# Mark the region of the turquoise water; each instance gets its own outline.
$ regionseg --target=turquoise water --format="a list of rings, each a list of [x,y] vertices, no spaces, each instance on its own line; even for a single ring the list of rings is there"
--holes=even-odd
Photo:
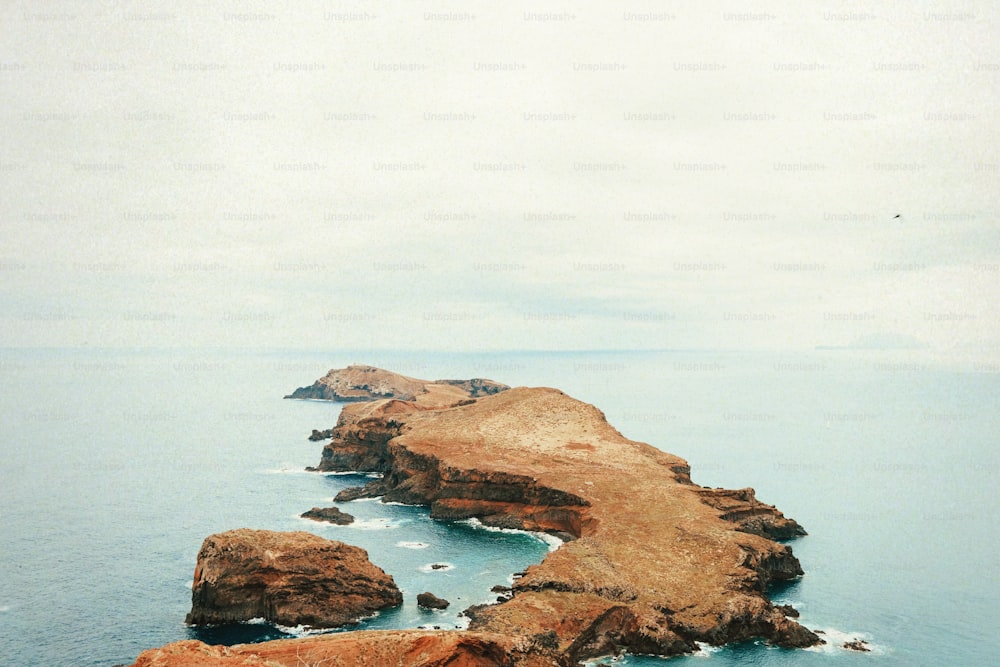
[[[365,501],[342,506],[360,519],[356,526],[340,527],[301,520],[297,515],[312,506],[326,506],[339,489],[365,482],[364,477],[301,472],[318,462],[321,444],[305,440],[311,429],[333,426],[339,406],[280,399],[334,367],[362,361],[425,378],[485,376],[514,385],[552,385],[599,407],[622,433],[688,458],[695,482],[710,486],[754,486],[760,496],[803,524],[811,534],[791,543],[807,575],[773,596],[800,609],[803,623],[834,638],[865,638],[875,651],[861,655],[830,647],[814,651],[784,651],[750,643],[674,660],[672,664],[726,665],[857,664],[886,665],[991,664],[998,651],[997,578],[1000,374],[988,367],[939,368],[931,364],[831,351],[780,354],[716,352],[451,354],[447,353],[5,350],[0,358],[3,457],[0,463],[0,664],[109,666],[132,662],[143,649],[186,638],[225,642],[248,641],[298,632],[259,624],[203,631],[184,627],[195,557],[205,535],[237,527],[308,531],[361,546],[398,581],[407,601],[402,608],[363,622],[360,627],[461,626],[460,609],[493,598],[490,586],[509,583],[511,574],[544,557],[549,545],[531,536],[430,521],[424,509]],[[444,613],[417,610],[414,597],[426,589],[453,602]],[[662,664],[656,659],[629,656],[617,664]],[[449,563],[450,569],[431,570],[430,563]]]

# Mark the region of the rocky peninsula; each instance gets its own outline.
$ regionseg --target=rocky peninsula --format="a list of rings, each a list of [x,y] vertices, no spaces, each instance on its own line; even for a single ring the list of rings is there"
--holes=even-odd
[[[793,619],[795,610],[773,605],[767,595],[768,585],[804,574],[789,546],[777,542],[806,532],[774,507],[757,500],[753,489],[709,489],[693,483],[686,460],[643,443],[629,440],[609,424],[600,410],[552,388],[507,388],[498,384],[462,385],[456,381],[412,391],[408,400],[399,397],[405,387],[368,383],[371,395],[394,395],[345,406],[318,465],[318,470],[378,472],[383,476],[337,500],[365,497],[429,506],[432,517],[444,520],[476,518],[487,525],[549,532],[563,538],[564,544],[515,580],[511,590],[494,604],[467,609],[468,631],[356,632],[223,649],[182,642],[142,655],[137,665],[175,665],[163,651],[213,651],[239,660],[257,656],[274,664],[294,664],[292,653],[310,651],[337,664],[353,664],[336,651],[372,652],[391,644],[394,657],[419,646],[428,661],[390,659],[376,664],[453,664],[572,665],[586,659],[623,650],[667,656],[696,651],[699,643],[717,645],[759,637],[782,647],[808,647],[823,640]],[[335,371],[314,384],[343,385]],[[350,366],[344,373],[378,376],[382,373]]]

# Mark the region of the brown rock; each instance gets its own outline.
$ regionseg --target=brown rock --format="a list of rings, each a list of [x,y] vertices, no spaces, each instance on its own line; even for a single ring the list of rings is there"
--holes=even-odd
[[[785,540],[804,535],[806,531],[795,521],[787,518],[773,506],[762,503],[756,499],[754,488],[745,488],[737,490],[715,489],[703,489],[699,491],[704,502],[721,511],[720,518],[735,523],[741,531],[777,540]]]
[[[866,641],[856,639],[852,641],[843,644],[843,648],[850,650],[862,652],[869,652],[872,650],[868,647],[868,643]]]
[[[340,402],[367,401],[390,398],[411,401],[431,399],[435,404],[451,403],[493,394],[509,388],[505,385],[485,379],[428,381],[409,377],[371,366],[361,365],[352,365],[342,369],[333,369],[310,386],[299,388],[284,398],[329,400]]]
[[[517,638],[485,633],[442,631],[410,630],[406,631],[369,631],[329,634],[299,639],[283,640],[229,647],[211,646],[192,640],[178,642],[142,653],[132,667],[201,667],[207,665],[223,667],[301,667],[305,665],[362,665],[422,667],[556,667],[560,664],[553,658],[539,653]]]
[[[787,617],[794,618],[799,618],[801,613],[791,605],[776,605],[776,609],[777,609],[783,614]]]
[[[419,607],[430,609],[445,609],[450,605],[449,601],[438,597],[433,594],[425,591],[417,596],[417,603]]]
[[[348,525],[354,522],[355,517],[342,511],[336,507],[323,508],[315,507],[303,513],[301,517],[324,522],[332,523],[338,525]]]
[[[368,560],[367,553],[360,548],[324,539],[307,532],[285,532],[239,529],[209,536],[204,542],[198,556],[192,593],[192,609],[185,622],[195,625],[239,622],[257,618],[288,626],[302,625],[320,628],[335,627],[356,621],[380,609],[401,605],[402,597],[392,578]]]

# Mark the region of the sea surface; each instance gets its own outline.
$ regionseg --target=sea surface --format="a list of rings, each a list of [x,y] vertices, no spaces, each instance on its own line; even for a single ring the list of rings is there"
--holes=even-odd
[[[281,398],[335,367],[364,362],[425,379],[486,377],[514,385],[553,386],[599,407],[623,434],[687,458],[694,481],[705,486],[754,487],[759,497],[800,522],[810,534],[791,543],[807,574],[771,595],[800,609],[805,626],[824,631],[831,643],[818,649],[791,652],[751,642],[672,660],[675,665],[994,665],[1000,652],[1000,535],[997,518],[1000,507],[1000,371],[990,364],[939,365],[908,353],[826,350],[791,352],[446,353],[327,351],[0,349],[0,666],[101,666],[129,664],[145,649],[188,638],[231,644],[306,632],[259,623],[200,630],[184,626],[196,556],[206,535],[238,527],[309,531],[366,548],[372,561],[390,573],[404,592],[405,605],[362,622],[356,628],[462,627],[461,609],[496,598],[489,589],[543,558],[553,545],[535,536],[432,521],[423,508],[364,501],[341,505],[359,520],[346,528],[299,519],[312,506],[329,506],[339,489],[367,482],[363,475],[325,475],[303,471],[319,461],[322,444],[306,440],[312,429],[333,426],[341,405]],[[452,601],[448,611],[417,610],[415,596],[426,590]],[[837,645],[855,637],[870,642],[872,653],[853,653]],[[660,659],[627,655],[619,665],[663,665]]]

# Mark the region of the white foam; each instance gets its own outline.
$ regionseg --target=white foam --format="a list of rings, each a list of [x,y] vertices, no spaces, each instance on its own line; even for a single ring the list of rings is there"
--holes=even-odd
[[[363,476],[371,478],[380,478],[384,475],[382,473],[374,472],[346,471],[311,471],[314,472],[319,472],[324,475],[329,476]]]
[[[829,654],[845,652],[856,652],[851,649],[844,648],[844,643],[855,641],[863,641],[871,653],[875,655],[882,655],[886,652],[884,648],[872,642],[871,633],[861,632],[851,632],[843,631],[832,628],[819,628],[818,636],[826,642],[825,644],[806,648],[807,651]]]
[[[193,590],[194,581],[193,579],[188,581],[185,584],[185,588],[188,590]]]
[[[619,663],[623,658],[623,656],[614,655],[616,656],[606,656],[598,658],[596,660],[584,662],[585,667],[597,667],[601,665],[609,665]]]
[[[322,474],[317,471],[312,471],[296,466],[283,466],[279,468],[271,468],[263,470],[261,474],[292,474],[296,475],[301,474],[305,474],[309,475],[316,474]]]
[[[695,657],[699,657],[710,658],[714,654],[722,650],[723,647],[719,646],[713,646],[708,644],[695,642],[698,648],[696,652],[692,654]]]
[[[404,548],[413,549],[423,549],[429,547],[429,544],[421,542],[407,541],[401,541],[396,543],[396,546]]]
[[[378,530],[399,528],[402,523],[386,518],[371,518],[367,519],[357,519],[352,523],[341,527],[350,529],[369,530]]]
[[[7,605],[4,605],[0,606],[0,613],[4,613],[9,611],[11,610],[11,606]]]
[[[553,535],[547,533],[520,529],[512,529],[489,526],[482,524],[480,520],[476,518],[470,518],[459,522],[476,528],[493,532],[497,532],[511,534],[521,534],[529,536],[538,540],[546,544],[549,552],[553,552],[565,543],[561,539]]]
[[[333,633],[339,631],[339,628],[317,628],[305,625],[288,626],[277,624],[271,624],[276,628],[282,632],[297,638],[327,634]],[[378,610],[369,615],[359,618],[357,622],[363,622],[375,618],[380,614]],[[264,624],[269,623],[261,619],[252,619],[251,623],[259,621]]]
[[[422,572],[443,572],[448,571],[454,569],[454,565],[450,563],[431,563],[420,566],[418,569]],[[435,565],[440,567],[434,567]]]

